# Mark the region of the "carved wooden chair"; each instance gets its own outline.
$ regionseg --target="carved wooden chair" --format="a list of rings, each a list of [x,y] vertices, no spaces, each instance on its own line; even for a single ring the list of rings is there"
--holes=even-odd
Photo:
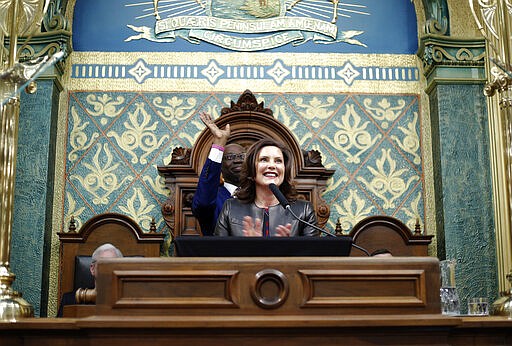
[[[370,254],[375,251],[381,249],[387,249],[394,256],[428,256],[428,246],[431,242],[433,235],[425,235],[421,234],[420,224],[416,224],[414,232],[409,229],[404,223],[394,217],[383,215],[376,215],[367,217],[357,223],[348,234],[353,239],[353,243],[367,250]],[[351,256],[366,256],[365,252],[355,249],[351,250]]]
[[[124,256],[159,257],[161,244],[163,243],[165,235],[161,233],[156,233],[156,227],[153,222],[150,232],[144,233],[138,224],[128,216],[115,213],[105,213],[96,215],[83,224],[79,231],[76,231],[73,218],[70,223],[69,231],[58,234],[60,243],[59,300],[63,293],[75,291],[79,288],[94,288],[94,282],[89,270],[92,252],[99,246],[105,243],[110,243],[120,249]]]
[[[264,137],[272,137],[280,140],[291,149],[294,159],[294,172],[297,189],[301,197],[312,202],[316,212],[319,226],[323,227],[329,219],[330,208],[320,196],[326,187],[327,181],[336,171],[323,167],[320,152],[313,150],[306,151],[302,149],[289,129],[283,124],[273,117],[272,110],[264,107],[263,102],[258,103],[251,91],[245,90],[236,103],[231,100],[231,106],[223,108],[220,117],[215,121],[219,128],[223,128],[230,123],[231,131],[229,142],[235,142],[247,146]],[[170,192],[169,197],[162,206],[163,216],[173,236],[188,235],[201,235],[200,227],[192,214],[191,204],[201,170],[210,150],[213,139],[209,131],[205,129],[199,136],[192,148],[177,148],[173,150],[171,162],[167,165],[158,167],[159,174],[165,178],[165,183]]]

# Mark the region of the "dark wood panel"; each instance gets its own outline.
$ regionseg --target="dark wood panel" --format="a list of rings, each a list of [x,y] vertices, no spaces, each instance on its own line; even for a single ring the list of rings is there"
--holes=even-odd
[[[334,257],[238,258],[136,258],[108,259],[98,264],[97,308],[100,315],[153,315],[174,316],[203,315],[207,321],[211,315],[248,316],[288,315],[297,316],[303,315],[318,316],[337,314],[434,314],[440,312],[439,286],[439,261],[432,257],[400,257],[378,258]]]
[[[296,346],[327,345],[503,345],[511,345],[512,337],[512,321],[502,317],[477,318],[478,324],[466,318],[446,317],[439,315],[390,315],[388,316],[327,316],[322,319],[291,319],[285,323],[270,318],[233,322],[224,317],[212,316],[212,323],[205,324],[196,320],[179,320],[175,317],[125,317],[113,316],[77,319],[33,318],[14,323],[0,323],[0,344],[12,346],[42,345],[73,346],[98,345],[120,346],[135,345],[141,346],[180,345],[268,345],[292,345]]]
[[[305,307],[312,306],[356,306],[360,307],[385,306],[410,306],[414,305],[421,306],[427,306],[425,270],[413,270],[397,269],[395,270],[382,270],[378,272],[374,270],[351,270],[301,271],[305,281]],[[372,288],[364,291],[362,287]]]

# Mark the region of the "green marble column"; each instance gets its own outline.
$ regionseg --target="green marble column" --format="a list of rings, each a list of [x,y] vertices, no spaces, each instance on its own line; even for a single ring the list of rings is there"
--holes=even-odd
[[[487,297],[492,301],[498,297],[498,284],[491,167],[488,115],[486,101],[483,91],[486,80],[484,66],[485,43],[481,40],[454,40],[446,36],[428,35],[422,38],[418,55],[422,58],[427,85],[426,92],[429,98],[432,136],[435,191],[437,254],[440,259],[453,259],[457,261],[456,280],[461,300],[461,312],[466,312],[468,297]]]
[[[53,198],[55,142],[58,104],[58,99],[60,87],[51,79],[37,81],[38,88],[37,93],[30,95],[23,92],[21,100],[20,122],[19,127],[17,165],[15,189],[14,217],[11,258],[11,266],[17,277],[13,286],[18,290],[23,292],[24,298],[34,306],[35,316],[46,316],[48,281],[47,267],[49,267]]]

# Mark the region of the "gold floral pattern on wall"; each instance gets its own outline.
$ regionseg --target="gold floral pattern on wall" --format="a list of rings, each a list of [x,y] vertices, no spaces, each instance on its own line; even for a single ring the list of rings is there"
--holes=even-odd
[[[204,127],[199,118],[198,113],[204,110],[218,118],[221,109],[240,96],[234,93],[215,93],[149,92],[145,93],[72,91],[69,95],[65,181],[64,216],[63,230],[72,215],[79,226],[93,215],[107,211],[127,214],[137,221],[145,231],[149,231],[151,220],[155,220],[158,231],[168,233],[159,208],[168,194],[155,166],[168,164],[174,147],[192,147],[198,135]],[[419,96],[414,94],[389,94],[255,93],[258,100],[274,111],[274,117],[288,127],[296,137],[303,149],[320,151],[325,167],[336,170],[322,198],[331,206],[331,217],[326,227],[333,231],[338,221],[346,232],[363,217],[376,214],[394,215],[413,229],[417,219],[424,220],[422,156],[421,149]],[[169,242],[162,254],[167,254]]]

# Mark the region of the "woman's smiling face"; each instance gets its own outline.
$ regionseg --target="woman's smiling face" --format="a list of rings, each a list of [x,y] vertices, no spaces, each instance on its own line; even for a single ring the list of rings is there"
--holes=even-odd
[[[256,176],[255,178],[256,186],[268,186],[271,182],[279,186],[284,182],[285,166],[284,157],[282,151],[278,147],[272,146],[267,146],[260,149],[256,159]]]

